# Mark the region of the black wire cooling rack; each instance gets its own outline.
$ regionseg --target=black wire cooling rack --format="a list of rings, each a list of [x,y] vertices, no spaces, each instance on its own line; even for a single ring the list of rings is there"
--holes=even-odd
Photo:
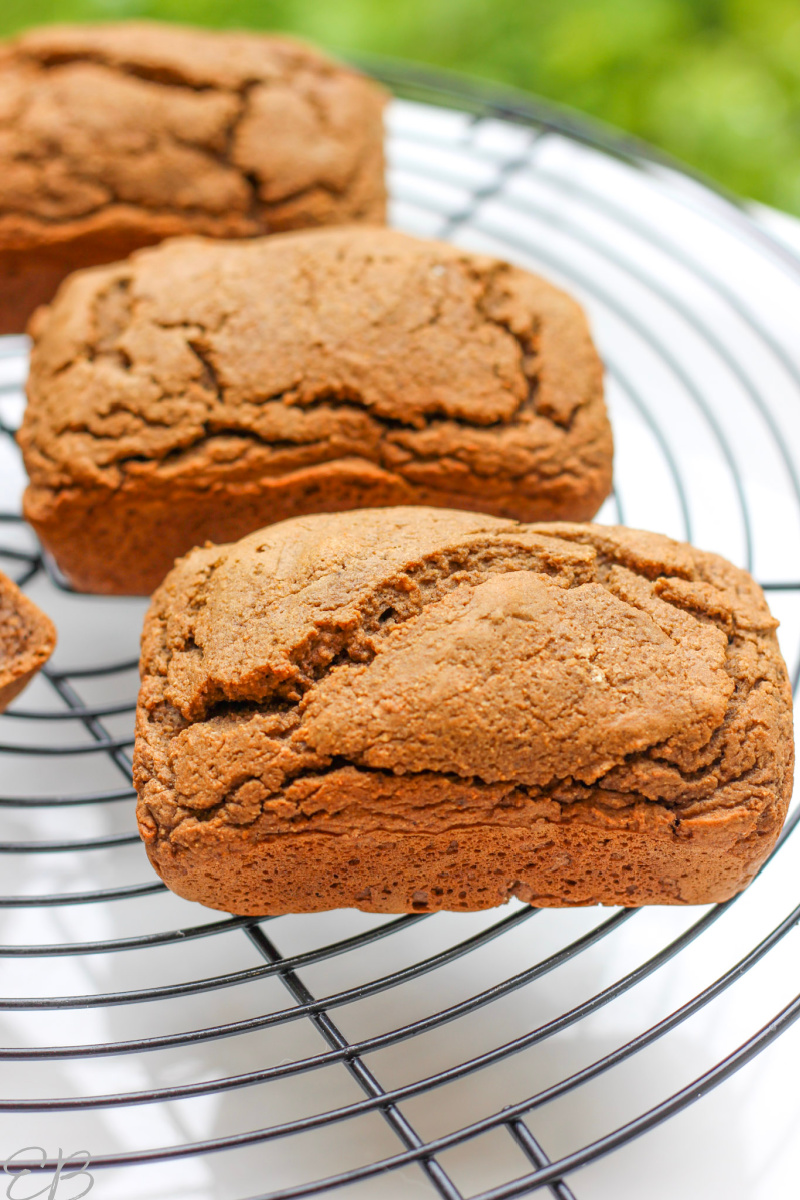
[[[793,815],[776,852],[748,893],[711,909],[538,911],[516,903],[491,913],[383,918],[350,912],[261,920],[212,914],[176,899],[151,874],[134,829],[130,766],[138,636],[144,603],[70,595],[18,514],[23,477],[12,435],[21,417],[26,342],[0,339],[0,564],[56,618],[61,641],[54,662],[0,721],[2,1036],[0,1154],[8,1169],[58,1169],[58,1156],[85,1152],[98,1196],[232,1200],[324,1195],[495,1200],[539,1193],[559,1198],[757,1196],[778,1150],[767,1139],[762,1164],[743,1160],[736,1112],[755,1136],[744,1093],[731,1079],[800,1016]],[[659,529],[726,554],[750,569],[769,591],[795,684],[800,674],[800,364],[796,350],[800,262],[742,209],[646,149],[545,105],[385,64],[378,72],[398,96],[388,114],[393,223],[424,236],[446,237],[538,269],[578,294],[589,310],[604,359],[617,445],[616,490],[599,518]],[[765,1078],[745,1072],[751,1092],[785,1105],[792,1074],[773,1053]],[[667,1120],[683,1150],[673,1155]]]

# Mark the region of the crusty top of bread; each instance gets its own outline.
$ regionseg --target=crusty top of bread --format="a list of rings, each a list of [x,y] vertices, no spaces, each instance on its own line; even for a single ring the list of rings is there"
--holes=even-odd
[[[0,710],[10,701],[19,689],[18,685],[24,682],[44,664],[53,652],[57,635],[51,621],[10,579],[0,572]]]
[[[791,696],[770,613],[759,588],[747,574],[718,557],[656,535],[615,527],[564,524],[530,525],[447,510],[398,508],[293,518],[230,545],[198,548],[178,563],[154,597],[144,628],[136,774],[147,822],[163,836],[202,836],[205,822],[286,830],[322,820],[329,832],[347,817],[314,809],[315,782],[332,772],[468,780],[488,804],[529,804],[584,805],[590,814],[654,802],[675,821],[770,809],[772,825],[792,771]],[[381,824],[381,788],[376,788],[375,812],[358,818]]]
[[[238,32],[215,32],[155,22],[44,27],[0,45],[0,249],[58,245],[66,225],[73,237],[84,229],[99,234],[145,213],[157,218],[179,213],[188,229],[217,236],[243,236],[294,226],[293,212],[303,210],[307,222],[332,219],[346,198],[340,219],[383,218],[385,198],[382,170],[382,90],[356,72],[289,38]]]
[[[116,488],[128,477],[246,481],[348,457],[371,461],[414,481],[445,469],[454,492],[462,475],[476,472],[489,490],[515,487],[515,480],[581,473],[583,460],[596,458],[610,475],[611,439],[602,393],[602,368],[579,304],[551,284],[519,268],[442,243],[422,241],[395,231],[355,227],[289,234],[241,243],[179,239],[139,252],[126,262],[78,273],[63,285],[52,305],[35,320],[28,409],[20,438],[33,486],[57,489],[77,484]]]

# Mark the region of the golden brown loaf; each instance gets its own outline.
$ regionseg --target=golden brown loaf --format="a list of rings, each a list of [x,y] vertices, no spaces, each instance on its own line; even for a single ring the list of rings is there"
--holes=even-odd
[[[755,582],[725,560],[661,536],[614,527],[568,524],[528,526],[480,515],[424,508],[396,508],[292,519],[230,545],[196,549],[176,566],[154,597],[144,628],[135,758],[139,828],[154,867],[172,889],[189,899],[239,914],[265,914],[349,906],[380,912],[486,908],[515,896],[539,906],[709,902],[727,899],[750,881],[778,837],[791,791],[793,760],[791,694],[771,615]]]
[[[0,713],[18,695],[49,658],[55,648],[56,633],[51,620],[9,579],[0,572]]]
[[[114,260],[169,236],[193,232],[216,237],[244,237],[307,226],[358,221],[382,222],[385,212],[382,111],[386,97],[376,85],[311,48],[283,37],[199,30],[156,23],[117,23],[101,26],[45,27],[0,45],[0,333],[21,331],[35,305],[50,299],[62,278],[76,268]]]
[[[411,502],[461,508],[527,520],[592,517],[611,487],[612,439],[602,391],[602,368],[581,310],[569,296],[532,274],[494,259],[390,231],[363,227],[291,234],[241,243],[179,239],[139,253],[126,262],[76,274],[34,322],[28,410],[19,437],[30,478],[24,512],[71,581],[81,591],[150,593],[179,556],[207,539],[225,543],[272,522],[302,513]]]

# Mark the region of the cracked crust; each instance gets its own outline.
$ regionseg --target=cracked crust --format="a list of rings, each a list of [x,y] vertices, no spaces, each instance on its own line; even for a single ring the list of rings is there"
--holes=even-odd
[[[195,233],[216,237],[245,237],[301,227],[360,221],[382,223],[385,213],[382,112],[386,95],[373,83],[309,47],[287,38],[235,32],[216,32],[145,22],[98,26],[50,27],[34,30],[0,46],[0,333],[19,332],[35,307],[51,298],[61,280],[74,269],[116,260],[169,236]]]
[[[0,572],[0,713],[27,685],[50,657],[56,645],[56,632],[51,620],[9,579]]]
[[[30,478],[24,513],[77,589],[150,594],[180,554],[202,541],[229,542],[265,524],[308,512],[410,503],[457,507],[527,520],[592,517],[611,487],[612,439],[602,393],[602,369],[582,311],[572,299],[537,276],[494,259],[387,230],[354,228],[289,234],[242,243],[180,239],[140,253],[127,262],[76,274],[35,322],[27,411],[19,438]]]
[[[777,840],[791,794],[793,763],[791,693],[772,618],[757,584],[725,560],[661,536],[615,527],[567,524],[529,525],[452,510],[400,508],[295,518],[229,545],[198,548],[178,563],[154,596],[144,627],[134,769],[140,832],[157,873],[181,896],[226,911],[253,915],[352,906],[377,913],[486,908],[515,896],[539,906],[718,902],[745,888]]]

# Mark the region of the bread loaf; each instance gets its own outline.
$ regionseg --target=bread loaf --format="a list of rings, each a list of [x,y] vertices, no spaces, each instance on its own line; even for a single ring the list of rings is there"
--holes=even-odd
[[[169,887],[185,898],[240,915],[301,912],[348,906],[379,912],[482,909],[516,897],[538,906],[700,904],[725,900],[748,884],[776,841],[791,794],[793,760],[791,693],[772,618],[757,584],[723,559],[658,535],[611,527],[571,524],[529,525],[461,512],[408,507],[291,519],[230,545],[198,548],[177,564],[154,597],[144,628],[135,756],[139,827],[152,863]]]
[[[283,37],[193,29],[159,23],[124,23],[44,27],[0,45],[0,333],[20,332],[35,306],[50,299],[60,281],[76,268],[118,260],[137,248],[189,232],[230,239],[323,224],[362,221],[383,222],[385,210],[382,114],[385,98],[381,88],[308,46]]]
[[[582,311],[574,300],[540,278],[500,261],[387,230],[351,228],[290,234],[247,242],[171,241],[117,264],[74,275],[34,323],[28,407],[19,437],[30,478],[24,513],[75,587],[84,591],[150,594],[177,557],[203,541],[229,542],[273,522],[303,513],[411,503],[471,509],[524,520],[592,517],[611,487],[612,439],[602,391],[602,368]]]
[[[51,656],[56,642],[56,634],[51,620],[9,579],[0,572],[0,713],[4,710],[23,689]]]

